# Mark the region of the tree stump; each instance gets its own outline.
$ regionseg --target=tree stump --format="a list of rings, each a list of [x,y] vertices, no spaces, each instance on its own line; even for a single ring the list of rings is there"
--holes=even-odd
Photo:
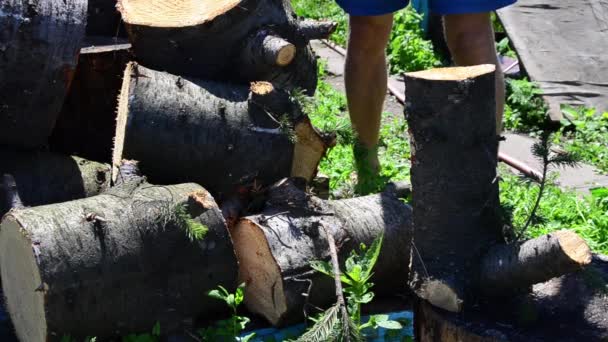
[[[229,194],[242,184],[268,185],[290,175],[311,180],[314,176],[319,162],[331,142],[325,142],[296,103],[286,93],[277,90],[269,83],[255,83],[250,87],[227,83],[190,79],[152,70],[131,62],[126,69],[119,101],[117,126],[113,159],[115,166],[123,159],[139,160],[142,171],[154,183],[167,184],[186,181],[200,182],[215,194]]]
[[[81,49],[77,68],[72,84],[50,139],[51,150],[62,153],[76,155],[89,159],[109,163],[111,159],[114,136],[116,129],[116,111],[124,70],[131,57],[130,44],[122,43],[116,44],[114,38],[97,39],[91,39],[90,45]]]
[[[87,0],[43,0],[32,2],[26,2],[14,0],[4,0],[1,5],[0,20],[0,78],[0,145],[10,145],[22,148],[35,148],[46,144],[62,105],[73,75],[81,42],[85,32]]]
[[[214,200],[206,190],[193,183],[164,186],[157,186],[146,183],[139,177],[134,177],[100,195],[75,201],[12,211],[3,218],[0,231],[0,269],[9,312],[20,340],[38,342],[57,339],[67,333],[77,340],[89,336],[96,336],[105,340],[117,335],[149,331],[157,321],[167,333],[192,324],[193,316],[202,315],[212,316],[225,310],[224,304],[206,296],[206,292],[220,285],[234,291],[238,266],[222,215]],[[190,237],[196,227],[206,227],[208,233],[202,238]]]
[[[13,208],[17,196],[21,206],[35,206],[68,201],[96,195],[108,189],[111,177],[111,170],[110,165],[95,162],[80,158],[41,152],[26,153],[0,149],[0,156],[0,176],[7,175],[5,184],[0,187],[0,218],[9,210]]]
[[[142,64],[157,70],[165,70],[174,74],[212,79],[247,81],[270,81],[280,88],[289,89],[302,88],[312,95],[316,87],[316,60],[308,42],[312,38],[317,38],[332,33],[331,27],[324,23],[317,25],[308,21],[303,26],[293,12],[289,0],[211,0],[189,1],[153,1],[119,0],[118,5],[138,61]]]
[[[362,242],[368,246],[380,235],[384,235],[384,241],[378,261],[374,269],[374,292],[378,294],[399,292],[407,282],[410,257],[411,221],[411,209],[391,193],[385,193],[346,200],[324,201],[299,190],[292,181],[281,181],[271,189],[264,209],[261,214],[244,217],[230,230],[239,263],[239,281],[248,283],[245,292],[245,304],[250,311],[261,315],[274,325],[281,325],[295,322],[302,319],[304,310],[309,309],[309,305],[325,306],[335,301],[334,284],[332,278],[317,273],[309,267],[312,260],[329,260],[328,242],[322,227],[331,232],[339,249],[338,253],[343,262],[352,250],[358,249]]]

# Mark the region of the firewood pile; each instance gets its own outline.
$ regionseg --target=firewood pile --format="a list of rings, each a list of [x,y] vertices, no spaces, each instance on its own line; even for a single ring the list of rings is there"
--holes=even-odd
[[[483,334],[456,315],[477,304],[476,298],[497,298],[524,293],[550,296],[552,287],[546,281],[578,270],[592,261],[588,245],[573,232],[561,232],[518,244],[504,244],[495,212],[498,204],[495,159],[497,141],[492,131],[493,71],[484,66],[453,71],[441,69],[408,76],[408,115],[413,143],[413,208],[403,202],[395,190],[347,200],[329,200],[316,197],[307,184],[315,178],[319,162],[335,138],[314,128],[302,107],[301,97],[315,94],[317,63],[308,41],[327,37],[336,28],[334,23],[298,19],[287,0],[42,0],[31,2],[0,0],[0,271],[6,307],[21,342],[58,340],[63,336],[109,338],[150,329],[157,321],[167,333],[189,330],[201,319],[217,318],[226,308],[205,294],[220,285],[232,290],[245,281],[247,308],[277,326],[302,320],[304,305],[325,306],[335,300],[332,281],[311,271],[309,261],[329,258],[327,230],[339,248],[338,255],[344,260],[350,251],[383,235],[384,242],[373,280],[376,294],[400,292],[410,286],[419,300],[417,308],[417,335],[424,341],[453,341]],[[605,299],[592,295],[595,306],[605,305]],[[526,291],[539,282],[545,290]],[[495,335],[479,341],[500,340]]]

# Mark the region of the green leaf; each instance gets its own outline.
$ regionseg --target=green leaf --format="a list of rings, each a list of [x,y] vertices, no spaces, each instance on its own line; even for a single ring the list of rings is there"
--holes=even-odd
[[[372,270],[376,263],[380,253],[383,240],[383,235],[381,235],[375,239],[372,244],[367,250],[364,256],[365,263],[364,263],[362,272],[365,278],[370,278]]]
[[[247,342],[251,340],[251,339],[255,337],[256,333],[252,333],[250,334],[240,338],[239,339],[240,342]]]
[[[370,320],[372,320],[377,323],[380,322],[384,322],[389,320],[389,315],[383,314],[379,314],[377,315],[372,315],[370,318]]]
[[[367,292],[356,301],[361,304],[365,304],[369,303],[373,300],[374,296],[374,293],[372,292]]]
[[[403,329],[403,326],[399,322],[391,320],[388,320],[384,321],[378,321],[376,322],[378,326],[387,329],[394,330]]]
[[[315,270],[324,274],[330,277],[334,277],[334,275],[332,267],[329,262],[319,260],[315,260],[310,262],[310,266]]]

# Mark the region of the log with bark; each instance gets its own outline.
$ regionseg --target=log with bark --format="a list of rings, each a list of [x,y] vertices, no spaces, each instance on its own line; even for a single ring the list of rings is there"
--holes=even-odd
[[[343,262],[350,252],[363,244],[369,245],[381,235],[385,236],[379,259],[374,270],[374,290],[376,294],[397,293],[404,290],[407,282],[410,257],[411,221],[411,208],[389,192],[346,200],[324,201],[301,190],[293,180],[284,180],[270,188],[264,210],[260,214],[244,217],[230,230],[239,264],[239,281],[248,283],[245,292],[245,304],[250,311],[259,314],[275,325],[291,323],[303,319],[304,311],[314,306],[325,306],[335,302],[332,278],[313,272],[309,263],[314,260],[329,260],[329,248],[324,229],[332,233],[339,250],[338,255]]]
[[[414,320],[415,334],[419,341],[440,341],[445,342],[468,341],[491,342],[506,341],[523,342],[558,341],[566,342],[591,341],[603,341],[608,339],[608,260],[605,256],[595,255],[590,265],[583,270],[556,278],[546,282],[534,285],[533,290],[529,293],[488,303],[480,308],[469,311],[466,315],[459,315],[447,312],[425,303],[417,303],[415,311]]]
[[[17,152],[4,149],[0,149],[0,174],[3,178],[4,185],[0,186],[0,218],[17,203],[26,206],[34,206],[62,202],[96,195],[109,188],[111,173],[110,165],[91,161],[77,157],[41,152]]]
[[[323,22],[301,21],[296,17],[288,0],[211,0],[189,1],[160,1],[144,2],[133,0],[120,0],[118,4],[138,61],[147,66],[177,74],[212,79],[248,81],[270,81],[284,89],[302,88],[312,95],[316,86],[316,60],[308,43],[310,39],[326,37],[335,29],[335,25]]]
[[[187,181],[199,182],[216,194],[232,193],[239,185],[254,183],[258,186],[269,185],[278,180],[291,175],[309,180],[313,178],[320,160],[331,143],[322,138],[302,112],[298,103],[286,93],[275,89],[270,83],[262,82],[255,83],[250,87],[227,83],[190,79],[152,70],[130,62],[125,72],[119,103],[113,160],[115,166],[123,159],[134,159],[139,161],[143,172],[154,183],[166,184]]]
[[[57,339],[67,333],[76,339],[94,335],[104,340],[129,333],[149,331],[157,321],[166,333],[192,325],[193,318],[199,315],[213,316],[225,310],[224,303],[207,297],[206,292],[221,284],[232,291],[236,284],[237,266],[235,256],[222,215],[213,198],[203,187],[192,183],[164,186],[150,185],[138,177],[131,177],[101,195],[64,203],[10,211],[2,222],[0,232],[0,267],[4,293],[7,299],[7,307],[20,340],[38,342]],[[208,230],[204,237],[200,237],[201,230]]]
[[[419,253],[414,256],[411,285],[418,296],[443,309],[456,312],[460,311],[465,301],[465,289],[477,294],[478,285],[476,267],[479,259],[492,245],[502,242],[498,211],[498,181],[496,173],[498,140],[495,129],[494,65],[482,65],[472,67],[444,68],[406,74],[406,102],[405,113],[410,129],[412,169],[414,243]]]
[[[0,5],[0,81],[0,145],[12,145],[25,148],[31,148],[45,145],[54,125],[69,87],[74,71],[81,42],[85,34],[87,0],[43,0],[31,2],[12,0],[5,0]]]
[[[130,45],[124,41],[117,43],[115,38],[94,37],[85,39],[86,46],[81,49],[78,64],[72,85],[61,111],[52,134],[49,140],[52,150],[60,153],[77,155],[89,159],[108,163],[111,161],[113,142],[116,126],[116,109],[124,71],[127,64],[131,58]]]

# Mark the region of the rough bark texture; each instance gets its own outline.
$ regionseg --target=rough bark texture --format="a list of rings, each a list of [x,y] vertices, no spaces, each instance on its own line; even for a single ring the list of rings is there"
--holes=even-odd
[[[298,190],[291,181],[284,181],[272,188],[262,214],[245,217],[230,231],[239,263],[239,280],[247,283],[245,302],[250,311],[260,314],[273,324],[280,325],[300,320],[310,305],[323,306],[335,302],[332,278],[313,272],[309,264],[313,260],[329,260],[329,247],[323,228],[331,232],[339,249],[338,254],[343,262],[350,252],[362,243],[369,246],[375,238],[384,233],[384,243],[374,271],[374,292],[378,295],[398,292],[404,289],[407,281],[410,253],[411,225],[411,208],[392,195],[385,193],[352,199],[335,201],[324,201]]]
[[[132,0],[121,0],[118,5],[121,12],[138,61],[149,67],[181,75],[214,79],[248,81],[271,81],[281,88],[289,89],[302,88],[312,95],[316,87],[316,60],[308,43],[308,39],[298,32],[298,21],[288,0],[203,0],[195,2],[157,2],[153,4],[139,2]],[[248,37],[263,29],[269,29],[296,47],[295,59],[287,67],[276,66],[269,68],[263,63],[243,74],[243,68],[235,67],[239,65],[244,44]],[[163,13],[162,17],[154,13]]]
[[[606,294],[608,281],[608,263],[605,256],[594,256],[591,265],[582,270],[534,286],[532,293],[488,303],[480,309],[472,310],[464,314],[449,313],[421,301],[416,304],[414,319],[415,334],[420,342],[434,342],[479,341],[487,342],[504,341],[524,342],[557,341],[571,342],[586,341],[604,341],[608,339],[608,298]]]
[[[0,5],[0,145],[11,145],[28,148],[45,145],[54,125],[73,75],[81,42],[85,32],[87,0],[37,0],[28,2],[13,0],[3,0]]]
[[[298,32],[309,40],[322,39],[326,39],[336,30],[337,26],[337,22],[328,21],[302,20],[298,26]]]
[[[591,250],[583,239],[571,231],[563,230],[530,240],[520,244],[508,245],[500,245],[493,248],[484,256],[481,267],[481,289],[485,294],[494,295],[509,295],[518,289],[525,290],[531,286],[571,272],[577,271],[591,262],[592,258]]]
[[[452,311],[460,311],[465,303],[465,289],[475,295],[478,283],[477,268],[480,258],[490,246],[501,241],[501,232],[497,214],[498,198],[498,182],[496,176],[497,153],[498,141],[495,131],[494,69],[491,64],[473,67],[436,69],[422,72],[406,74],[406,103],[405,112],[410,128],[412,170],[414,242],[415,248],[413,270],[410,284],[417,295],[434,305]]]
[[[96,336],[105,340],[112,336],[147,331],[158,321],[164,332],[168,333],[192,324],[193,317],[201,314],[211,316],[226,309],[224,304],[206,296],[206,292],[220,285],[234,291],[237,269],[236,260],[221,213],[210,194],[200,186],[192,183],[166,186],[154,186],[136,178],[95,197],[52,205],[12,211],[2,221],[0,233],[0,260],[4,293],[7,299],[8,309],[20,340],[36,342],[59,338],[66,333],[79,340],[86,336]],[[193,224],[204,224],[209,230],[202,240],[190,240],[187,232]]]
[[[88,0],[87,23],[86,30],[86,34],[90,36],[108,36],[112,37],[119,36],[124,36],[126,33],[122,24],[120,14],[116,8],[117,0]]]
[[[116,109],[124,71],[127,63],[131,59],[130,44],[115,44],[113,37],[104,39],[95,39],[93,45],[82,48],[72,85],[57,121],[55,128],[50,138],[51,150],[58,152],[76,155],[89,159],[104,162],[111,162],[113,141],[116,128]]]
[[[34,206],[62,202],[96,195],[109,188],[110,180],[110,165],[90,161],[77,157],[65,156],[51,153],[35,152],[29,153],[0,150],[0,175],[9,174],[14,180],[18,195],[25,206]],[[13,207],[2,201],[0,205],[0,218]],[[7,191],[11,190],[4,187],[0,189],[0,198],[6,198]]]
[[[254,91],[259,88],[269,89],[270,102],[259,101],[265,95],[250,96],[250,88],[245,86],[184,78],[148,69],[133,63],[127,67],[121,92],[113,161],[115,166],[123,159],[138,160],[143,173],[153,182],[164,184],[186,181],[201,182],[215,193],[226,194],[234,191],[238,185],[254,183],[258,186],[266,185],[290,175],[313,179],[319,161],[325,152],[327,146],[302,113],[298,104],[290,100],[287,94],[275,90],[268,82],[265,87],[252,86]]]

